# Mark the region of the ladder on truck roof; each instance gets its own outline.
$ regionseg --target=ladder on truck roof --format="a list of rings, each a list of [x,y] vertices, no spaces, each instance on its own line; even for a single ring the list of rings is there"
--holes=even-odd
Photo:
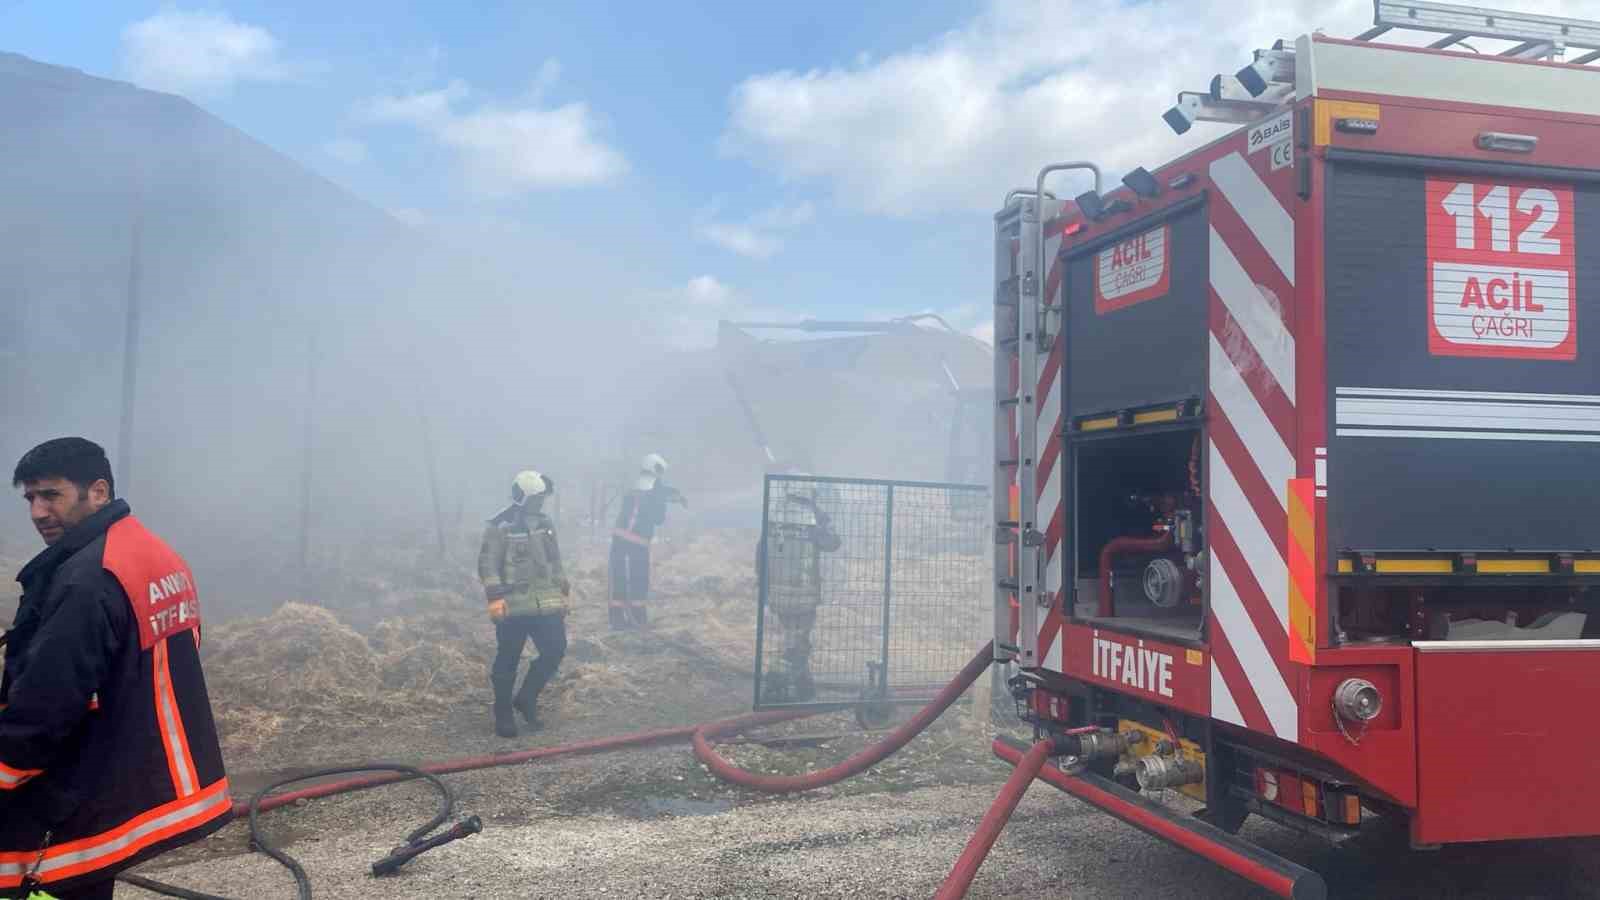
[[[1366,42],[1396,29],[1445,34],[1427,46],[1433,49],[1452,48],[1471,38],[1484,38],[1517,42],[1515,46],[1501,52],[1498,56],[1534,60],[1551,60],[1586,65],[1600,59],[1600,22],[1416,0],[1374,0],[1374,27],[1354,38]],[[1561,59],[1568,49],[1581,49],[1589,52],[1570,60]]]
[[[1374,26],[1353,39],[1367,43],[1395,31],[1444,35],[1424,46],[1430,49],[1463,49],[1481,53],[1470,41],[1484,39],[1510,42],[1514,45],[1494,55],[1502,58],[1560,62],[1585,66],[1600,61],[1600,22],[1421,0],[1373,0]],[[1251,124],[1278,112],[1293,98],[1296,84],[1295,53],[1291,42],[1279,40],[1270,49],[1254,51],[1254,61],[1230,78],[1217,74],[1205,92],[1180,92],[1177,104],[1162,117],[1180,135],[1196,121]],[[1585,51],[1572,58],[1565,58],[1568,51]]]

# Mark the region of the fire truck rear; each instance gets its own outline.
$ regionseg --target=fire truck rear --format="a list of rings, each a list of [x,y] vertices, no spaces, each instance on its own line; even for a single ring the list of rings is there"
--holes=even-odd
[[[1316,895],[1321,879],[1234,836],[1250,814],[1340,839],[1380,816],[1406,825],[1414,846],[1600,834],[1600,770],[1588,750],[1600,737],[1600,458],[1600,64],[1600,23],[1439,4],[1375,0],[1375,28],[1352,40],[1311,34],[1258,51],[1248,67],[1180,100],[1164,117],[1180,133],[1198,122],[1229,122],[1229,134],[1155,170],[1135,169],[1108,192],[1091,162],[1050,166],[997,213],[997,656],[1015,667],[1012,690],[1040,740],[1054,740],[1057,786],[1286,895]],[[1071,201],[1048,190],[1077,176],[1095,185]],[[1024,748],[996,748],[1015,763]]]

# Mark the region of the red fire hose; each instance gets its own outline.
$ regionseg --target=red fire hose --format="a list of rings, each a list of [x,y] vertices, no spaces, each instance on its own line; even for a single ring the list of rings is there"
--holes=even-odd
[[[697,756],[717,778],[743,787],[771,793],[798,792],[832,784],[863,772],[899,750],[936,720],[992,664],[993,642],[986,644],[948,685],[912,718],[883,739],[833,767],[803,776],[777,777],[763,776],[738,768],[714,751],[713,739],[764,726],[847,708],[854,704],[835,704],[798,710],[771,710],[698,725],[648,731],[513,752],[453,759],[404,768],[408,770],[339,780],[267,796],[271,787],[254,798],[254,806],[245,802],[234,804],[235,815],[251,814],[253,836],[257,814],[300,801],[373,788],[406,780],[471,770],[522,764],[538,760],[692,741]],[[124,880],[135,881],[150,890],[181,897],[209,896],[125,874]],[[297,863],[275,855],[294,871],[303,896],[309,896],[310,887]],[[996,835],[1010,812],[1009,808],[992,827]],[[995,838],[992,834],[977,858],[979,862]]]
[[[934,900],[961,900],[966,894],[977,872],[1028,788],[1035,779],[1054,750],[1054,742],[1048,738],[1034,744],[1016,766],[947,877],[936,894]]]
[[[528,750],[461,758],[422,764],[416,768],[431,774],[448,774],[471,770],[517,765],[555,757],[587,755],[689,741],[699,726],[690,725],[666,729],[639,732]],[[335,781],[273,795],[260,803],[257,810],[264,812],[300,801],[363,790],[407,780],[412,776],[397,774],[383,774]],[[775,711],[748,715],[735,720],[747,728],[773,724],[830,710],[807,709],[803,711]],[[246,811],[248,803],[240,800],[234,804],[234,812],[238,816]]]
[[[1035,767],[1039,779],[1136,827],[1212,862],[1282,897],[1292,900],[1327,900],[1327,886],[1319,874],[1274,854],[1199,819],[1176,816],[1161,806],[1113,782],[1091,774],[1072,775],[1052,765]],[[996,756],[1019,767],[1029,764],[1038,744],[1027,750],[1004,739],[996,739],[991,746]]]
[[[775,793],[809,790],[828,785],[861,772],[894,753],[934,721],[988,668],[992,659],[992,643],[986,643],[959,675],[912,719],[875,744],[834,767],[804,776],[778,777],[759,776],[736,767],[714,751],[711,740],[756,728],[846,708],[848,704],[800,710],[770,710],[704,724],[641,732],[520,751],[463,758],[421,764],[415,768],[436,775],[495,767],[517,765],[549,758],[584,755],[692,741],[697,755],[717,777],[743,787]],[[362,790],[406,780],[409,776],[394,773],[341,780],[275,795],[260,802],[257,810],[263,812],[303,800]],[[235,814],[244,814],[247,803],[235,803]]]
[[[718,779],[749,789],[770,793],[785,793],[809,790],[833,784],[863,772],[899,750],[931,724],[988,669],[993,659],[992,642],[985,645],[950,683],[912,718],[881,740],[838,764],[816,772],[795,776],[777,776],[759,775],[736,767],[716,752],[712,741],[764,723],[757,720],[766,713],[709,723],[694,729],[692,739],[696,755]]]

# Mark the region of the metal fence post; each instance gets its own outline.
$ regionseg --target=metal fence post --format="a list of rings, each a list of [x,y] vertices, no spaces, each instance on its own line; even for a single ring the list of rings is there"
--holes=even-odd
[[[765,616],[768,600],[767,544],[772,475],[764,477],[761,527],[757,557],[758,603],[756,629],[756,648],[753,679],[753,709],[761,709],[763,664],[765,648]]]
[[[882,645],[878,687],[880,695],[887,696],[889,677],[888,671],[891,631],[893,549],[893,526],[895,487],[892,483],[887,486],[884,537],[884,575],[882,624],[883,628]]]

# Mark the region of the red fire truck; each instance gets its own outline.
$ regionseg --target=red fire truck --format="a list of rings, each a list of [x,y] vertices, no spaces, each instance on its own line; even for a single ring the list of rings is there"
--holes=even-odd
[[[997,651],[1024,714],[1064,758],[1054,781],[1107,810],[1287,895],[1317,895],[1319,878],[1234,836],[1250,814],[1340,839],[1377,816],[1406,824],[1413,846],[1600,834],[1600,765],[1587,750],[1600,736],[1600,392],[1600,64],[1600,23],[1441,4],[1375,0],[1375,28],[1351,40],[1310,34],[1257,51],[1249,66],[1179,100],[1164,118],[1179,133],[1199,122],[1229,122],[1229,134],[1155,170],[1136,168],[1107,192],[1093,163],[1056,164],[1010,195],[996,217]],[[1095,187],[1070,200],[1048,188],[1088,174]]]

